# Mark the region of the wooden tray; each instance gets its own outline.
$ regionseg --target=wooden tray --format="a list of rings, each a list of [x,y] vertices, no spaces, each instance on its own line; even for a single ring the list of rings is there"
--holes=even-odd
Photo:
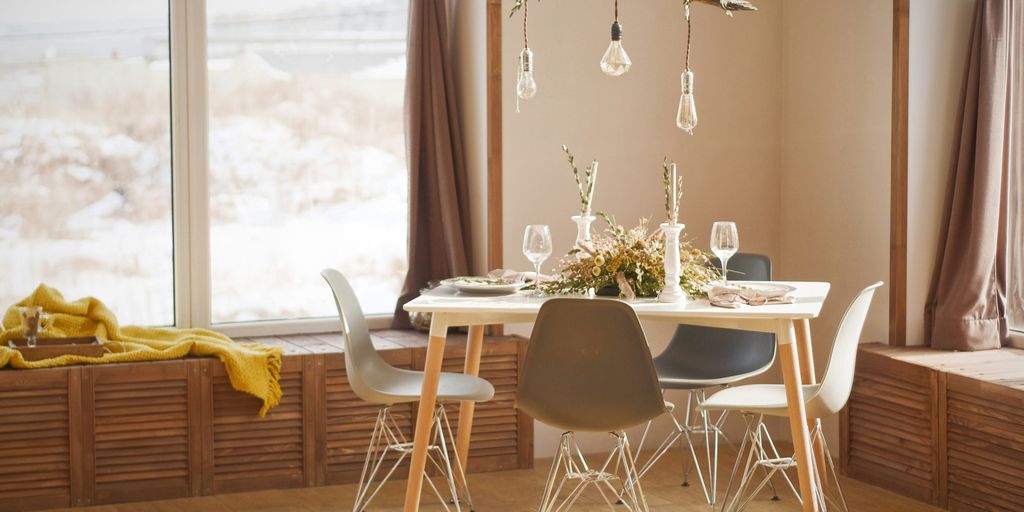
[[[69,354],[90,357],[101,357],[105,351],[99,340],[94,336],[88,337],[50,338],[38,338],[36,347],[28,347],[25,339],[13,339],[17,349],[27,361],[34,361],[56,357]]]

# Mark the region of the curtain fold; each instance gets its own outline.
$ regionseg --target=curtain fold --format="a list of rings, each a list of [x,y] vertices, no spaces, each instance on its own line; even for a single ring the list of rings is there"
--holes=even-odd
[[[471,264],[470,257],[471,239],[468,180],[463,151],[449,47],[447,0],[410,0],[405,108],[407,149],[410,176],[409,187],[409,269],[394,313],[393,328],[412,327],[402,305],[419,295],[419,290],[432,280],[468,274]]]
[[[1020,282],[1011,283],[1011,272],[1018,273],[1020,266],[1020,222],[1011,216],[1019,216],[1021,199],[1020,168],[1021,148],[1020,71],[1022,47],[1021,32],[1021,0],[978,0],[960,120],[960,133],[951,192],[947,202],[949,209],[945,234],[925,312],[927,337],[933,348],[964,350],[994,349],[1008,342],[1010,308],[1019,312],[1020,304],[1010,293],[1020,294]]]

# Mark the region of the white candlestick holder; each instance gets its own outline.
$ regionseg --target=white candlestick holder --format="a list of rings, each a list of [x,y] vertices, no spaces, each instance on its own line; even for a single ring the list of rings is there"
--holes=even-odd
[[[680,233],[685,226],[677,223],[664,223],[660,226],[664,235],[664,262],[665,280],[661,291],[658,296],[659,302],[676,303],[687,303],[687,296],[680,286],[680,260],[679,239]]]

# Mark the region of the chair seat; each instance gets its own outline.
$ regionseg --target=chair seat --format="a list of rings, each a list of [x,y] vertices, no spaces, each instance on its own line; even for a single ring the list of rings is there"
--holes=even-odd
[[[710,396],[699,405],[700,409],[715,410],[727,410],[747,412],[783,417],[788,416],[788,410],[785,387],[780,384],[753,384],[727,388],[717,392]],[[820,385],[803,385],[803,393],[805,401],[810,401],[816,394]]]
[[[654,360],[661,389],[696,389],[731,384],[762,373],[771,367],[771,360],[762,368],[739,374],[733,374],[689,358],[658,356]]]
[[[495,391],[493,385],[482,378],[456,373],[441,372],[439,381],[437,399],[441,401],[471,401],[478,402],[487,401],[493,398]],[[381,399],[390,403],[400,403],[420,401],[424,373],[420,372],[400,369],[394,369],[398,371],[390,376],[386,383],[378,383],[375,390]]]

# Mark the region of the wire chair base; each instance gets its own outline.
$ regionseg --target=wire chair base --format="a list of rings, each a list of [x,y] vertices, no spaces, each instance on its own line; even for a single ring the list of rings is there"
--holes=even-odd
[[[706,390],[695,390],[688,391],[686,407],[682,423],[674,416],[674,405],[667,414],[673,423],[673,429],[638,471],[641,479],[678,441],[683,452],[683,486],[688,487],[691,470],[695,471],[706,501],[712,508],[716,505],[717,483],[717,465],[720,438],[731,446],[732,444],[721,428],[728,415],[727,411],[713,419],[709,412],[697,410],[697,406],[706,396]],[[641,451],[653,424],[653,419],[645,428],[636,453]],[[703,451],[700,443],[694,443],[703,439]]]
[[[723,502],[722,511],[742,511],[766,485],[771,485],[772,476],[780,474],[795,497],[802,504],[802,499],[793,481],[786,471],[796,467],[799,462],[794,456],[781,456],[763,422],[763,415],[748,414],[743,414],[747,425],[746,432],[731,473],[730,479]],[[816,425],[811,437],[812,445],[820,443],[824,450],[830,481],[834,487],[825,488],[817,464],[813,463],[818,503],[821,510],[839,510],[845,512],[849,510],[839,482],[835,466],[823,434],[820,420],[817,420]],[[736,477],[739,465],[746,458],[745,466],[735,494],[731,496],[732,487]],[[759,467],[766,474],[754,485],[755,477]]]
[[[625,509],[634,512],[648,512],[648,506],[641,487],[629,443],[624,432],[615,432],[610,434],[616,439],[616,445],[600,467],[592,467],[588,465],[572,432],[567,432],[562,434],[556,455],[549,473],[538,510],[540,512],[561,512],[569,510],[589,487],[596,488],[609,509],[613,511],[622,510],[615,507],[615,502],[620,496],[620,492],[615,484],[627,481],[621,496]]]
[[[379,410],[369,445],[353,507],[353,512],[364,512],[389,479],[412,452],[413,442],[407,439],[397,424],[389,406]],[[423,475],[428,486],[447,512],[460,512],[464,510],[473,511],[472,501],[467,484],[459,486],[458,482],[466,482],[465,474],[458,457],[449,456],[454,452],[454,437],[443,405],[438,404],[433,419],[433,432],[427,453],[428,467],[433,466],[444,479],[448,498],[442,496],[441,491],[429,475]],[[389,462],[389,456],[395,459]]]

